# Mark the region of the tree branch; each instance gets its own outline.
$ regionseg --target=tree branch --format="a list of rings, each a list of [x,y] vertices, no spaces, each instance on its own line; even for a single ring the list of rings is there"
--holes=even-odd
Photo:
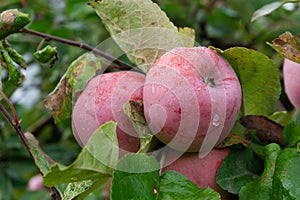
[[[0,111],[9,123],[15,130],[21,139],[27,150],[32,158],[34,158],[30,150],[29,144],[28,141],[25,136],[23,131],[22,131],[21,127],[19,123],[15,123],[15,120],[13,118],[1,103],[0,104]]]
[[[19,136],[29,154],[33,161],[34,160],[35,160],[30,148],[29,142],[26,137],[20,125],[19,120],[17,116],[16,111],[13,105],[9,99],[2,90],[0,90],[0,94],[9,106],[13,113],[13,118],[10,114],[3,105],[3,104],[0,103],[0,111],[9,123],[15,130]],[[60,199],[59,195],[55,192],[55,188],[51,187],[50,186],[50,191],[51,199],[55,200],[59,200]],[[43,175],[39,168],[38,168],[41,174]]]
[[[0,111],[10,124],[15,130],[21,139],[30,155],[33,159],[35,159],[34,158],[31,152],[28,140],[27,139],[24,134],[24,133],[21,128],[18,118],[16,114],[16,111],[14,107],[8,98],[2,90],[0,90],[0,94],[7,103],[11,109],[13,113],[13,118],[10,114],[2,104],[0,102]]]
[[[112,56],[91,46],[87,44],[66,39],[54,36],[40,32],[32,30],[25,28],[23,28],[18,31],[21,33],[25,33],[41,37],[46,39],[47,40],[53,40],[62,43],[81,48],[92,52],[96,55],[100,56],[118,65],[119,65],[120,69],[126,70],[130,70],[134,68],[133,67],[122,61]]]

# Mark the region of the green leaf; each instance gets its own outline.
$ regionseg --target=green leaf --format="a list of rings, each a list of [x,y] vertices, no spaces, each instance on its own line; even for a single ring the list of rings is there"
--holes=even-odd
[[[273,113],[273,114],[268,117],[270,120],[274,121],[284,127],[288,124],[290,123],[293,118],[295,114],[296,110],[292,110],[290,111],[277,111]]]
[[[33,160],[35,164],[39,170],[43,175],[47,174],[51,169],[51,167],[57,163],[50,158],[41,148],[38,141],[34,136],[34,135],[29,132],[26,132],[25,135],[26,139],[27,139],[31,155],[33,156]],[[56,185],[55,187],[60,195],[61,197],[63,193],[63,189],[61,185]]]
[[[40,50],[37,51],[33,53],[34,58],[38,61],[42,63],[47,63],[56,58],[54,57],[57,57],[57,51],[56,47],[53,47],[49,45],[47,45],[44,49]]]
[[[95,179],[107,179],[112,173],[117,164],[118,157],[119,151],[118,146],[118,142],[116,134],[116,123],[112,122],[107,122],[98,128],[93,135],[89,139],[87,144],[82,150],[75,161],[67,167],[57,164],[52,166],[50,170],[44,177],[44,184],[47,186],[52,186],[63,183],[77,182],[86,180]]]
[[[271,13],[275,10],[282,6],[285,3],[283,3],[279,1],[275,2],[274,2],[266,5],[262,7],[254,12],[252,17],[251,22],[255,21],[257,18],[267,15]]]
[[[23,81],[24,80],[24,76],[22,72],[15,66],[10,57],[7,51],[3,49],[1,49],[2,46],[0,45],[0,61],[1,67],[3,67],[7,69],[9,73],[9,81],[11,81],[13,85],[19,86]]]
[[[283,134],[283,139],[284,143],[288,145],[289,146],[293,146],[299,142],[300,140],[300,109],[298,109],[295,114],[291,121],[284,127]]]
[[[278,69],[271,59],[270,59],[265,55],[259,52],[254,50],[241,47],[233,47],[225,50],[222,54],[228,61],[234,69],[239,78],[242,87],[243,97],[243,104],[242,110],[244,115],[268,115],[273,113],[276,103],[279,98],[281,92],[280,75]]]
[[[216,180],[220,187],[234,194],[238,194],[242,186],[253,180],[259,176],[263,169],[263,166],[261,161],[252,151],[248,149],[242,150],[232,150],[228,156],[224,159],[221,166],[218,170]]]
[[[159,173],[160,165],[154,157],[148,156],[144,154],[127,154],[118,162],[117,169],[114,173],[111,185],[111,200],[117,200],[140,199],[155,200],[156,196],[153,189],[158,189],[159,185]]]
[[[74,61],[72,63],[68,68],[66,72],[60,81],[55,89],[49,95],[45,100],[44,104],[48,111],[51,112],[56,122],[66,119],[71,117],[72,108],[80,94],[85,87],[88,81],[96,74],[98,70],[101,70],[100,58],[96,57],[91,54],[86,53],[81,56]]]
[[[84,180],[86,181],[73,182],[68,184],[64,192],[63,199],[74,199],[77,195],[82,193],[92,186],[94,182],[93,180]]]
[[[30,151],[33,156],[35,164],[38,168],[42,174],[47,174],[50,169],[52,167],[50,166],[55,164],[55,161],[54,161],[40,148],[38,140],[34,137],[34,135],[29,132],[27,132],[26,131],[25,136],[28,141],[29,147],[30,147]]]
[[[27,14],[20,12],[16,9],[11,9],[9,10],[3,11],[0,16],[0,40],[4,39],[6,37],[11,34],[18,32],[21,28],[25,27],[30,21],[28,14]]]
[[[272,45],[271,43],[268,43],[272,48],[278,52],[278,54],[285,58],[286,58],[295,62],[300,63],[300,34],[295,36],[293,36],[290,32],[286,32],[282,34],[277,38],[272,41]]]
[[[300,178],[299,174],[300,168],[300,153],[299,144],[298,147],[290,148],[286,148],[282,151],[277,160],[276,164],[276,168],[274,176],[273,185],[273,196],[272,200],[291,199],[299,199],[300,197],[300,192],[299,188],[300,182]]]
[[[5,49],[8,53],[11,59],[18,64],[21,68],[26,69],[26,63],[23,57],[4,40],[3,45]]]
[[[91,192],[88,190],[80,195],[76,197],[76,200],[100,200],[98,199],[104,200],[108,199],[107,197],[109,196],[108,191],[106,189],[106,185],[111,183],[108,181],[107,180],[106,184],[100,185],[102,186],[98,186],[95,184],[94,183],[93,188],[94,186],[98,187],[96,188]],[[87,195],[84,193],[89,192],[89,194]]]
[[[69,183],[66,188],[63,195],[63,200],[67,200],[76,198],[78,200],[84,199],[93,191],[97,189],[107,181],[109,179],[102,178],[104,179],[96,180],[98,181],[93,180],[89,180],[76,182]]]
[[[183,199],[196,200],[200,199],[205,200],[205,199],[210,200],[217,200],[221,199],[219,194],[213,190],[209,188],[202,189],[200,188],[186,177],[182,174],[178,173],[174,171],[166,171],[160,178],[160,185],[159,189],[158,198],[160,200],[174,200]]]
[[[273,200],[272,191],[273,178],[274,174],[276,161],[280,153],[281,149],[279,145],[275,143],[268,144],[270,145],[265,146],[265,158],[264,171],[260,177],[249,183],[243,187],[241,189],[239,194],[240,200],[256,199]]]
[[[298,0],[287,0],[283,1],[279,1],[273,2],[263,6],[254,12],[251,19],[251,22],[254,22],[256,19],[269,14],[276,10],[277,9],[283,6],[284,4],[293,2],[296,3],[300,1]]]
[[[143,102],[140,100],[138,101],[130,101],[124,105],[124,110],[125,114],[129,117],[132,123],[135,130],[139,136],[140,140],[140,148],[138,152],[140,153],[144,153],[148,152],[148,151],[151,146],[151,142],[153,138],[153,136],[147,124],[146,120],[144,116],[143,106]]]
[[[176,47],[192,47],[194,44],[194,36],[195,34],[193,29],[189,28],[178,29],[169,19],[164,12],[160,9],[158,5],[149,0],[129,0],[125,1],[117,0],[103,1],[97,0],[89,4],[94,8],[106,27],[111,36],[120,47],[126,54],[130,60],[145,72],[146,72],[157,59],[166,52]]]

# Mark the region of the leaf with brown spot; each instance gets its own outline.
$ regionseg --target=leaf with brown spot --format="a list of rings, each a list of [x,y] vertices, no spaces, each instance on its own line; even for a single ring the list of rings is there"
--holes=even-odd
[[[281,56],[298,63],[300,63],[300,34],[293,36],[290,32],[286,32],[282,34],[277,38],[272,41],[272,45],[271,43],[268,43],[272,48],[278,52]]]
[[[217,146],[217,148],[221,148],[228,147],[239,144],[241,144],[246,147],[248,147],[248,145],[252,142],[238,135],[234,134],[230,134],[230,135],[226,137],[224,141]]]
[[[74,61],[72,63],[68,68],[66,72],[56,87],[53,92],[51,92],[44,102],[44,105],[49,112],[51,112],[56,122],[72,117],[71,116],[73,106],[84,88],[89,80],[97,73],[97,71],[101,70],[100,58],[96,57],[91,54],[86,53],[81,56]]]
[[[123,109],[125,113],[130,119],[136,132],[138,133],[140,140],[140,148],[138,152],[141,153],[147,152],[152,146],[153,138],[153,136],[147,124],[146,120],[144,116],[143,103],[140,99],[136,101],[130,101],[125,104]]]
[[[30,21],[28,14],[23,13],[15,9],[4,10],[0,15],[0,40],[1,40],[10,35],[17,32],[28,24]]]
[[[284,146],[285,145],[283,141],[283,127],[279,124],[267,118],[267,117],[255,115],[248,115],[243,117],[242,116],[241,123],[247,128],[256,130],[256,134],[259,139],[263,142],[267,142],[271,143],[273,142],[277,143],[282,146]]]
[[[118,46],[123,50],[130,61],[145,72],[147,72],[152,65],[161,56],[168,51],[176,47],[192,47],[194,44],[195,33],[194,29],[185,27],[186,28],[179,28],[175,26],[157,4],[150,0],[138,0],[122,1],[118,0],[102,1],[96,0],[88,4],[96,11],[96,12],[101,19],[106,28]]]

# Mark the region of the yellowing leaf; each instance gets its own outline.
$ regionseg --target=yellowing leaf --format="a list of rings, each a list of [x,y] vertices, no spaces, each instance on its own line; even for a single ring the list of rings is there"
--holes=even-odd
[[[278,52],[281,56],[298,63],[300,63],[300,34],[295,36],[293,36],[290,32],[286,32],[282,34],[277,38],[272,41],[272,45],[271,43],[267,43]]]
[[[149,0],[128,0],[124,1],[118,0],[113,0],[101,1],[97,0],[90,3],[102,20],[110,34],[115,41],[126,54],[131,61],[144,71],[146,72],[157,59],[166,52],[176,47],[191,47],[194,43],[194,30],[190,28],[177,29],[169,19],[164,12],[160,9],[158,5]]]
[[[4,10],[0,15],[0,41],[9,35],[17,32],[28,24],[30,21],[28,14],[23,13],[15,9]]]
[[[57,86],[45,100],[44,104],[48,111],[51,112],[56,122],[71,117],[72,107],[80,94],[85,87],[88,81],[95,75],[97,71],[101,69],[100,59],[89,54],[84,54],[76,59],[69,67],[65,74],[61,79]]]

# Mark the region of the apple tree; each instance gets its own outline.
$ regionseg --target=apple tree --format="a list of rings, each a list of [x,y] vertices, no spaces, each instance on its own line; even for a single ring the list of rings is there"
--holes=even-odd
[[[111,0],[81,1],[77,0],[51,1],[22,0],[18,1],[4,1],[0,3],[0,71],[1,75],[0,102],[1,121],[0,144],[0,199],[162,199],[300,199],[298,172],[300,168],[299,142],[300,138],[300,83],[299,0],[288,1],[254,0],[228,1],[211,1]]]

